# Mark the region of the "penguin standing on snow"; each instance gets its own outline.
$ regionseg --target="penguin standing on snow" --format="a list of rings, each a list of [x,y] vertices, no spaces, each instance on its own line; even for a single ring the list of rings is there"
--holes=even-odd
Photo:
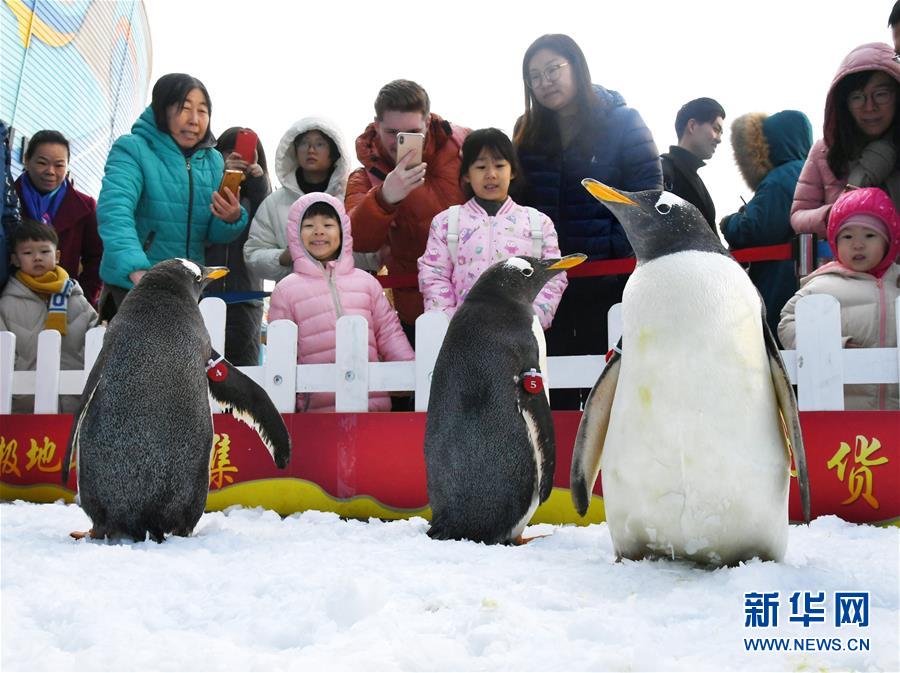
[[[712,566],[731,565],[754,558],[782,560],[788,536],[788,497],[792,448],[798,472],[804,516],[809,521],[809,495],[805,456],[794,395],[778,350],[766,323],[760,296],[743,269],[731,258],[696,208],[668,191],[619,192],[591,179],[583,185],[612,211],[624,228],[639,261],[623,292],[621,351],[610,359],[586,402],[573,453],[571,488],[576,509],[584,515],[601,464],[605,513],[615,549],[620,558],[668,557],[685,559]]]
[[[127,295],[105,335],[102,350],[88,378],[74,422],[63,461],[62,482],[67,483],[70,461],[74,453],[80,504],[92,521],[91,538],[130,538],[138,542],[149,537],[161,543],[167,533],[190,536],[206,505],[214,433],[208,394],[256,429],[280,469],[286,466],[290,456],[290,440],[282,418],[263,389],[214,352],[197,303],[205,284],[228,273],[221,267],[202,267],[185,259],[171,259],[156,264]]]
[[[545,342],[531,305],[540,290],[552,276],[585,260],[585,255],[571,255],[559,260],[513,257],[493,265],[483,273],[452,318],[433,371],[424,445],[428,493],[432,514],[429,536],[436,539],[467,539],[488,544],[516,542],[539,504],[549,498],[555,465],[555,440],[548,399],[543,386],[541,359]]]

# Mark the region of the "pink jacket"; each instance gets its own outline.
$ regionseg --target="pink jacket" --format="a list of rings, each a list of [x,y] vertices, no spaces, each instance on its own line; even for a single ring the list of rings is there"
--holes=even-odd
[[[362,315],[369,324],[368,355],[370,361],[410,361],[415,357],[394,310],[385,297],[380,284],[372,275],[354,267],[350,220],[341,201],[325,193],[310,193],[299,198],[290,209],[286,226],[286,239],[293,258],[293,272],[277,283],[271,297],[268,320],[288,319],[298,324],[298,364],[335,363],[336,321],[341,315]],[[309,254],[300,240],[300,223],[302,215],[313,202],[324,201],[333,206],[341,217],[342,243],[338,258],[323,265]],[[335,397],[333,393],[305,393],[297,395],[297,411],[334,411]],[[372,392],[370,396],[369,411],[390,411],[390,396],[384,392]]]
[[[824,237],[829,210],[846,185],[847,177],[836,177],[827,164],[827,152],[835,137],[837,121],[834,98],[837,84],[847,75],[865,70],[882,70],[900,82],[900,63],[894,60],[894,49],[885,43],[870,43],[859,46],[849,53],[840,66],[831,84],[826,98],[823,133],[824,137],[815,143],[811,149],[798,181],[791,210],[791,225],[796,233],[815,233]]]
[[[483,272],[494,263],[518,255],[533,256],[532,235],[528,209],[507,198],[496,215],[491,218],[473,197],[459,208],[457,259],[452,259],[447,241],[449,209],[437,214],[432,221],[424,254],[418,259],[419,287],[424,299],[424,310],[439,310],[451,317]],[[543,328],[549,328],[567,282],[565,273],[560,273],[548,282],[539,293],[533,306]],[[558,244],[558,236],[552,221],[545,215],[539,212],[542,234],[541,258],[557,258],[561,256]]]

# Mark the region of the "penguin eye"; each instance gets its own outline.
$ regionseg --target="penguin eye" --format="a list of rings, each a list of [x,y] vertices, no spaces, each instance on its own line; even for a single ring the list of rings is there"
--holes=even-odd
[[[526,277],[530,277],[534,273],[534,269],[531,266],[521,269],[521,273]]]
[[[672,208],[670,204],[664,203],[659,203],[654,207],[660,214],[665,215],[669,213]]]

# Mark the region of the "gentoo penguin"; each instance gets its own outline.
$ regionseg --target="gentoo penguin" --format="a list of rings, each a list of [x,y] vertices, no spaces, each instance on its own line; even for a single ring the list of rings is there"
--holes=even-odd
[[[573,450],[571,490],[576,509],[584,515],[600,466],[606,518],[618,558],[666,557],[689,560],[710,566],[732,565],[752,558],[781,561],[787,544],[790,448],[798,470],[804,516],[809,521],[809,495],[805,456],[794,395],[774,340],[767,327],[759,294],[742,268],[730,256],[694,206],[670,193],[658,191],[620,192],[587,178],[582,184],[612,211],[624,228],[637,256],[637,266],[623,292],[621,353],[613,354],[588,398]]]
[[[535,320],[532,302],[546,282],[557,273],[583,262],[585,255],[571,255],[561,259],[512,258],[496,263],[483,273],[452,318],[433,371],[424,445],[428,493],[432,514],[429,536],[436,539],[466,539],[491,544],[516,542],[539,504],[550,496],[555,464],[555,436],[539,358],[544,336]]]
[[[208,393],[240,419],[255,427],[278,467],[285,468],[290,456],[290,439],[282,419],[264,390],[213,351],[197,302],[207,282],[228,272],[222,267],[202,267],[185,259],[170,259],[154,265],[127,295],[105,335],[103,347],[85,385],[63,461],[62,480],[66,484],[72,455],[75,459],[80,504],[92,522],[91,537],[145,539],[146,535],[160,543],[168,533],[189,536],[206,507],[213,437],[213,428]]]

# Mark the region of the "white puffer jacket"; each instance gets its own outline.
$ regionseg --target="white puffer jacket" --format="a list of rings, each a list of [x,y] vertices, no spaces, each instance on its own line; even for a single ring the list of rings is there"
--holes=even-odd
[[[279,263],[279,256],[287,247],[285,228],[290,209],[294,202],[304,194],[297,182],[295,173],[298,167],[293,142],[298,135],[315,129],[331,138],[337,146],[341,156],[336,161],[326,192],[343,202],[349,172],[351,155],[338,128],[328,119],[317,117],[306,117],[295,122],[283,135],[276,151],[274,166],[275,173],[282,186],[267,197],[262,203],[254,216],[244,248],[245,265],[257,279],[280,280],[291,272],[291,266],[284,266]],[[366,256],[362,254],[359,260],[355,254],[354,260],[359,268],[368,268]]]
[[[785,348],[792,349],[796,343],[795,320],[795,305],[800,298],[809,294],[830,294],[840,302],[842,345],[846,347],[849,340],[852,347],[881,348],[897,346],[895,303],[900,293],[900,265],[892,264],[880,279],[868,273],[854,272],[833,261],[801,280],[801,288],[783,308],[777,334]],[[884,384],[845,385],[845,410],[899,409],[900,405],[897,386]]]

